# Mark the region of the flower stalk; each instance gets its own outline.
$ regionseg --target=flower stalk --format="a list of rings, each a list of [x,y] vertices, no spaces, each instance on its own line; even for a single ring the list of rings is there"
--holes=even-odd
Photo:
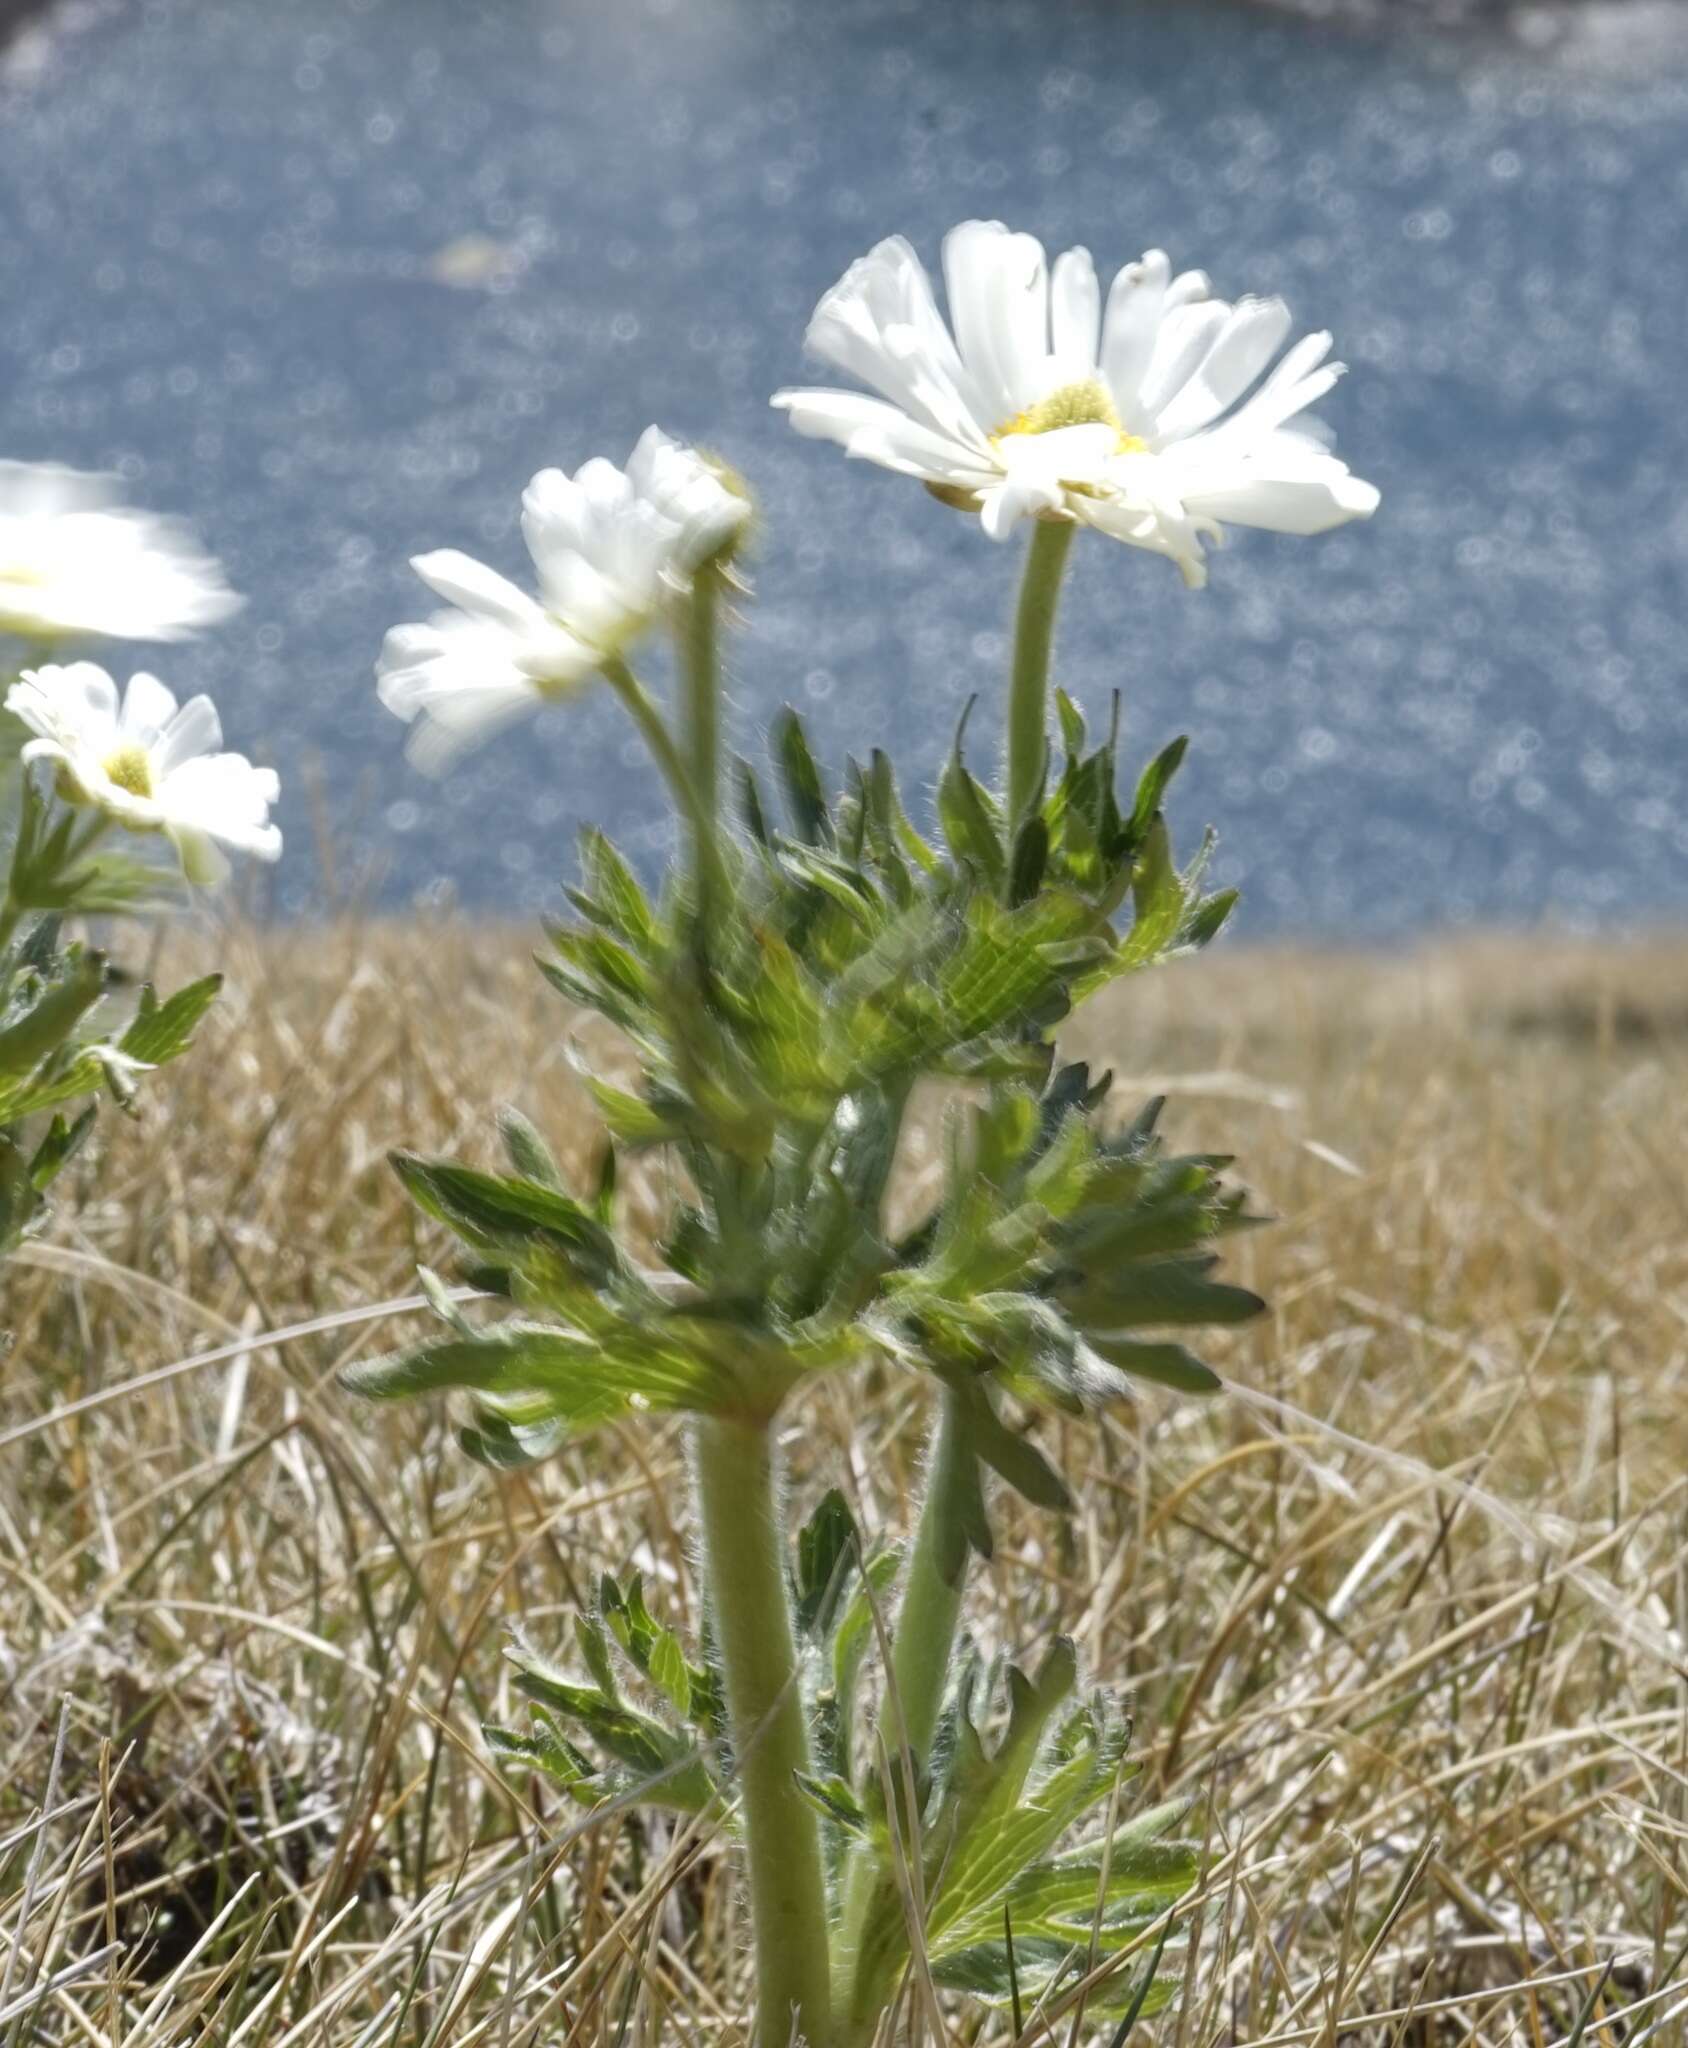
[[[1016,617],[1007,724],[1006,798],[1009,828],[1012,833],[1036,804],[1045,773],[1050,661],[1061,582],[1076,526],[1065,519],[1035,521],[1026,558]]]
[[[723,1416],[700,1417],[694,1431],[695,1484],[703,1531],[705,1568],[723,1670],[748,1870],[757,1973],[756,2048],[788,2048],[794,2032],[812,2048],[830,2048],[832,2030],[827,1897],[818,1818],[796,1781],[811,1768],[807,1718],[798,1669],[769,1425]]]
[[[723,574],[719,557],[703,562],[694,575],[679,634],[682,687],[683,749],[689,760],[695,800],[690,821],[693,869],[699,897],[700,924],[707,930],[710,912],[710,896],[717,883],[720,864],[719,831],[720,781],[720,693],[718,647],[718,608]]]
[[[708,836],[694,775],[656,705],[623,658],[616,655],[603,663],[602,673],[633,722],[670,791],[696,843],[703,843]]]

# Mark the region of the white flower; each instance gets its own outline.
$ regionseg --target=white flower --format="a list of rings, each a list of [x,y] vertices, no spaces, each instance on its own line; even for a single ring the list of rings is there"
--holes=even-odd
[[[221,726],[212,700],[202,694],[181,706],[166,685],[147,673],[134,674],[120,704],[117,686],[106,671],[90,662],[27,671],[6,695],[6,707],[37,735],[22,748],[22,760],[53,762],[60,794],[73,803],[93,805],[133,832],[165,832],[177,849],[187,879],[203,886],[221,880],[229,868],[217,842],[273,862],[281,854],[283,837],[267,816],[280,791],[276,773],[221,749]]]
[[[1334,384],[1343,366],[1327,362],[1329,334],[1304,337],[1259,381],[1290,332],[1290,312],[1280,299],[1215,300],[1203,273],[1172,274],[1167,256],[1154,250],[1116,274],[1104,308],[1089,252],[1072,248],[1048,267],[1041,243],[990,221],[954,228],[942,251],[952,339],[917,255],[900,236],[882,241],[821,300],[807,332],[807,347],[881,395],[825,389],[780,390],[773,399],[802,434],[839,441],[848,453],[922,480],[947,501],[978,510],[987,534],[1003,540],[1021,517],[1068,518],[1175,559],[1190,586],[1204,583],[1203,541],[1220,541],[1224,521],[1298,534],[1313,534],[1374,511],[1380,494],[1350,473],[1312,433],[1286,425]]]
[[[54,466],[0,461],[0,632],[45,640],[84,635],[163,641],[180,640],[231,615],[243,601],[225,583],[219,566],[176,522],[122,505],[116,479]]]
[[[684,589],[703,561],[724,549],[749,515],[750,505],[702,458],[652,427],[641,437],[624,470],[601,458],[586,461],[572,478],[556,468],[535,474],[523,496],[522,530],[537,573],[538,598],[463,553],[447,549],[415,557],[411,565],[426,584],[454,608],[389,631],[376,670],[381,701],[402,719],[419,722],[408,751],[419,765],[438,771],[472,742],[542,702],[572,693],[645,631],[673,590]]]

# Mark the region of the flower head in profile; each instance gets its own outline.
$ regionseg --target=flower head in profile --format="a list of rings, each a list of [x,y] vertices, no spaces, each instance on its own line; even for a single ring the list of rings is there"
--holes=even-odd
[[[227,587],[220,568],[176,522],[123,505],[115,478],[53,466],[0,461],[0,633],[48,641],[83,635],[161,641],[181,640],[230,616],[243,601]]]
[[[1379,498],[1304,427],[1289,425],[1333,386],[1343,366],[1328,362],[1329,334],[1305,336],[1270,368],[1290,333],[1290,312],[1280,299],[1218,300],[1201,272],[1174,275],[1166,255],[1154,250],[1116,274],[1105,302],[1089,252],[1075,247],[1050,264],[1036,238],[977,220],[954,228],[942,250],[950,324],[940,314],[923,264],[900,236],[881,241],[822,298],[806,333],[809,350],[879,394],[827,389],[782,389],[773,399],[802,434],[838,441],[848,453],[922,480],[945,500],[978,512],[987,534],[1003,540],[1024,516],[1073,520],[1174,559],[1191,587],[1205,583],[1204,542],[1220,542],[1224,522],[1308,535],[1372,513]]]
[[[173,693],[152,675],[136,673],[121,698],[111,675],[93,663],[84,662],[27,671],[8,692],[5,706],[36,735],[23,746],[22,760],[53,763],[57,790],[69,803],[94,806],[130,831],[166,833],[176,848],[187,879],[202,886],[220,881],[228,871],[223,845],[273,862],[282,850],[282,835],[267,815],[280,794],[277,775],[238,754],[221,751],[221,725],[212,700],[202,694],[179,706]]]
[[[726,552],[750,514],[750,502],[701,456],[652,427],[644,433],[623,469],[600,457],[584,463],[572,478],[557,468],[537,473],[523,495],[522,529],[536,572],[537,596],[459,551],[442,550],[412,558],[412,568],[450,608],[389,631],[376,669],[382,703],[417,728],[408,751],[421,767],[441,769],[466,747],[546,700],[569,695],[624,652],[706,560]]]

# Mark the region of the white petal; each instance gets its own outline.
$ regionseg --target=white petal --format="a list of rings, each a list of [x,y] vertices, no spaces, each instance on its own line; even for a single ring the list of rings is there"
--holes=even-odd
[[[1101,368],[1125,426],[1135,432],[1143,422],[1137,398],[1154,349],[1170,275],[1170,263],[1164,251],[1152,250],[1117,273],[1110,290],[1103,329]]]
[[[202,693],[186,703],[160,731],[153,750],[154,766],[160,774],[166,774],[195,756],[216,753],[222,746],[222,733],[219,718],[212,700]]]
[[[805,346],[939,432],[964,433],[968,421],[979,435],[999,417],[964,367],[955,344],[936,307],[929,278],[911,246],[902,237],[890,237],[857,261],[820,301],[806,331]]]
[[[172,691],[157,678],[141,671],[132,676],[124,695],[120,719],[120,729],[125,740],[148,746],[162,733],[176,715],[177,701]]]
[[[976,451],[913,420],[895,406],[864,394],[824,389],[789,389],[775,393],[770,403],[787,411],[795,429],[806,436],[834,440],[851,452],[884,462],[880,449],[893,450],[901,459],[893,465],[943,482],[961,468],[977,468]]]
[[[1183,385],[1161,409],[1155,421],[1155,434],[1163,440],[1200,430],[1232,405],[1256,380],[1286,339],[1292,317],[1282,299],[1263,300],[1244,300],[1237,305],[1216,334],[1207,353]]]
[[[1240,478],[1234,485],[1195,493],[1185,501],[1189,509],[1218,519],[1291,535],[1315,535],[1358,518],[1370,518],[1381,499],[1375,487],[1352,475],[1341,465],[1333,462],[1320,476]]]
[[[1001,426],[1038,398],[1047,380],[1049,340],[1049,297],[1046,261],[1042,245],[1031,235],[1012,233],[998,221],[962,223],[944,239],[943,260],[949,309],[961,360]]]
[[[119,725],[119,691],[113,679],[103,668],[91,662],[77,662],[60,667],[45,668],[33,672],[37,682],[52,695],[56,705],[79,725],[115,732]]]
[[[1333,343],[1329,332],[1318,332],[1302,338],[1289,350],[1260,387],[1236,412],[1213,428],[1213,434],[1232,445],[1251,442],[1269,434],[1330,390],[1343,372],[1343,365],[1324,362]]]
[[[410,565],[430,589],[470,613],[498,621],[518,631],[533,623],[540,610],[534,600],[508,579],[463,553],[447,549],[413,557]]]
[[[1207,355],[1232,310],[1224,302],[1208,300],[1168,311],[1162,321],[1151,358],[1139,389],[1138,406],[1144,418],[1158,426],[1159,411],[1182,388]]]
[[[1100,289],[1091,255],[1081,246],[1064,252],[1054,263],[1051,281],[1051,344],[1062,382],[1084,382],[1096,375],[1100,329]]]

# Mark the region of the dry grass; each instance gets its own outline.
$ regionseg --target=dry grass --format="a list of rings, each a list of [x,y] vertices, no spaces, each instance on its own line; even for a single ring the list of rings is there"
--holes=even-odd
[[[1071,1046],[1173,1096],[1172,1136],[1230,1149],[1281,1225],[1245,1241],[1238,1262],[1275,1305],[1219,1359],[1240,1392],[1204,1405],[1157,1397],[1060,1447],[1084,1504],[1069,1528],[1002,1510],[1000,1558],[971,1607],[981,1635],[1029,1651],[1058,1626],[1077,1633],[1096,1675],[1134,1691],[1145,1786],[1199,1797],[1212,1874],[1179,1918],[1192,1937],[1181,2006],[1140,2031],[1163,2045],[1688,2041],[1688,1486],[1688,945],[1596,949],[1494,942],[1384,961],[1238,949],[1133,987],[1074,1030]],[[5,1280],[15,1343],[0,1390],[0,2043],[444,2044],[735,2039],[746,1990],[720,1851],[620,1815],[581,1819],[536,1784],[503,1782],[478,1752],[477,1719],[505,1702],[499,1638],[518,1616],[544,1639],[599,1569],[642,1560],[669,1615],[697,1613],[674,1429],[613,1437],[529,1475],[498,1479],[462,1460],[440,1407],[366,1413],[337,1391],[335,1369],[394,1331],[366,1308],[408,1293],[420,1236],[381,1158],[390,1141],[485,1153],[493,1107],[513,1098],[555,1134],[583,1128],[556,1007],[527,965],[524,934],[415,926],[235,940],[231,993],[197,1054],[134,1126],[108,1120],[100,1179],[65,1189],[51,1233]],[[919,1456],[921,1388],[825,1388],[791,1420],[796,1488],[842,1482],[872,1526],[900,1529]]]

